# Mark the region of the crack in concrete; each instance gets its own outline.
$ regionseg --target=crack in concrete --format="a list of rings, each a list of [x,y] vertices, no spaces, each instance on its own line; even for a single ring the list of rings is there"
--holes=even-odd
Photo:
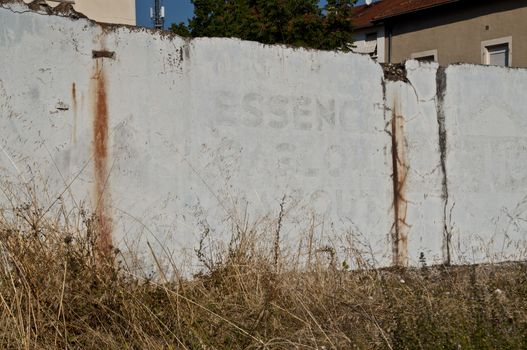
[[[443,248],[442,246],[444,265],[451,265],[451,238],[452,234],[448,222],[447,216],[449,201],[449,197],[446,165],[447,157],[447,135],[445,121],[445,113],[443,107],[447,84],[445,68],[443,67],[439,67],[436,74],[436,84],[437,88],[436,93],[436,105],[438,126],[440,158],[441,168],[443,177],[442,182],[442,198],[444,202],[443,215]]]

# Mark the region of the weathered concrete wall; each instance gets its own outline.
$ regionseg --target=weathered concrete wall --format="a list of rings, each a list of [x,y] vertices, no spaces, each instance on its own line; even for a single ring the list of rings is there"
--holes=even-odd
[[[394,138],[394,146],[397,150],[394,162],[397,166],[398,187],[396,200],[399,242],[398,247],[401,265],[424,263],[435,264],[444,262],[446,254],[443,250],[443,226],[442,214],[444,205],[442,190],[442,175],[437,113],[438,103],[436,78],[438,67],[435,63],[424,63],[420,65],[417,61],[408,61],[405,68],[407,81],[388,82],[386,92],[386,106],[392,114],[392,127]]]
[[[527,239],[527,198],[527,103],[525,99],[527,84],[527,70],[502,69],[468,65],[448,67],[445,72],[446,84],[442,112],[445,124],[447,147],[445,157],[448,191],[448,198],[445,209],[446,224],[451,238],[450,247],[454,262],[481,262],[489,259],[498,260],[524,259]]]
[[[521,161],[526,155],[521,135],[526,103],[519,98],[527,83],[527,72],[470,66],[452,66],[445,70],[433,64],[406,63],[406,76],[397,82],[386,78],[381,67],[366,56],[292,49],[229,39],[199,39],[188,42],[166,34],[122,27],[105,28],[90,22],[32,12],[20,3],[0,4],[0,171],[5,182],[32,184],[48,195],[45,208],[60,197],[76,205],[87,207],[98,216],[107,235],[100,240],[101,248],[117,245],[123,252],[138,251],[148,258],[147,241],[160,256],[181,258],[184,251],[192,256],[200,238],[224,240],[237,226],[267,225],[271,234],[275,231],[282,203],[285,213],[282,224],[283,244],[300,242],[305,235],[313,235],[316,241],[346,247],[340,255],[357,250],[375,265],[461,262],[474,257],[475,241],[506,240],[505,246],[493,245],[489,255],[499,259],[515,256],[527,231],[520,225],[524,186]],[[486,93],[483,82],[493,82]]]
[[[97,213],[111,217],[115,244],[134,249],[143,241],[171,250],[182,247],[192,249],[207,225],[219,237],[223,228],[230,233],[232,225],[259,220],[268,215],[276,220],[283,196],[288,213],[284,223],[284,239],[315,229],[316,236],[330,240],[346,230],[360,237],[360,242],[377,262],[385,264],[391,260],[390,231],[393,224],[390,137],[386,134],[381,67],[365,56],[300,50],[225,39],[202,39],[189,42],[163,34],[119,28],[107,30],[84,20],[45,16],[33,12],[13,13],[22,9],[20,5],[5,5],[11,8],[0,9],[0,46],[7,48],[1,57],[0,74],[3,111],[1,122],[3,155],[2,170],[17,179],[46,178],[50,201],[70,183],[76,202],[86,201]],[[93,50],[115,52],[114,58],[93,58]]]

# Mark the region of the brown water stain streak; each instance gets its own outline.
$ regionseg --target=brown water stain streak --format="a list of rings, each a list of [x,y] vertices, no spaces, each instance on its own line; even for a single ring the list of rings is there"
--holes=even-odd
[[[406,156],[406,140],[404,132],[404,117],[398,115],[397,108],[394,105],[391,125],[392,147],[393,181],[394,203],[394,216],[393,261],[394,265],[399,266],[408,266],[408,240],[409,226],[407,223],[407,211],[408,203],[405,197],[406,183],[408,171],[408,166]]]
[[[77,137],[77,123],[78,109],[77,96],[76,87],[76,83],[74,82],[71,89],[72,101],[73,111],[74,115],[72,137],[72,143],[76,145]]]
[[[109,196],[107,192],[108,176],[108,141],[109,135],[108,131],[109,125],[109,121],[106,80],[103,67],[99,68],[99,63],[97,59],[96,64],[96,72],[93,79],[95,84],[94,95],[93,141],[95,185],[96,205],[95,213],[98,221],[97,247],[100,253],[105,256],[110,256],[112,249],[112,222],[108,207]]]

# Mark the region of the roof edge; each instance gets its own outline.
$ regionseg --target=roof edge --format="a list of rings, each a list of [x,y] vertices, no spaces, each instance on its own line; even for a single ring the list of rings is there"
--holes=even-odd
[[[462,1],[463,0],[449,0],[442,3],[428,6],[416,9],[398,13],[396,14],[376,17],[372,19],[372,23],[378,22],[383,20],[400,16],[425,10],[446,5],[449,4]]]

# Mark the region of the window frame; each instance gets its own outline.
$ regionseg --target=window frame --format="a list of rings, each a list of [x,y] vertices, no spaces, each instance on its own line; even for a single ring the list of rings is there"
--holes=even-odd
[[[429,50],[420,52],[412,53],[411,55],[411,59],[417,59],[426,57],[433,56],[433,62],[438,62],[438,50],[436,49],[432,49],[434,50]]]
[[[504,45],[508,45],[508,64],[504,67],[512,67],[512,54],[513,50],[512,41],[512,35],[507,37],[497,38],[496,39],[486,40],[481,42],[481,60],[482,64],[486,65],[490,65],[490,59],[489,48],[495,46]]]

